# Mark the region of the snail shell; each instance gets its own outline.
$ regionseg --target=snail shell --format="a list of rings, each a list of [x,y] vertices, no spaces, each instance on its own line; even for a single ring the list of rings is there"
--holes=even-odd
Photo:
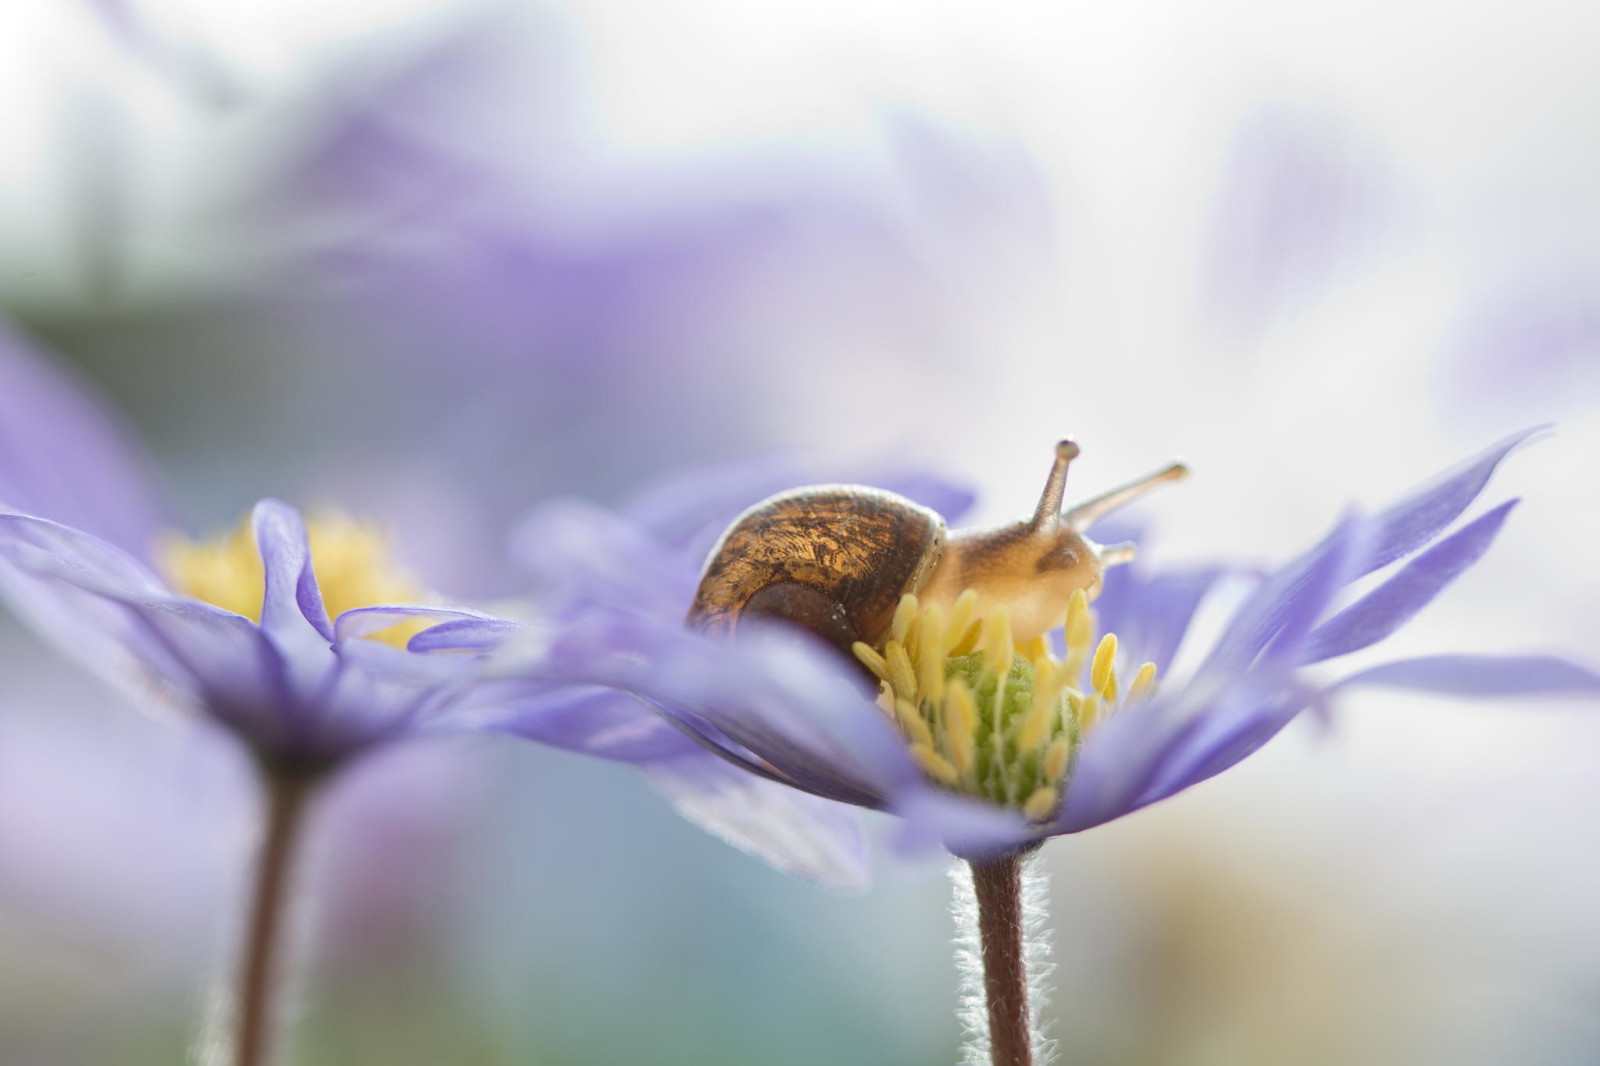
[[[944,521],[937,513],[897,494],[864,486],[824,485],[786,491],[754,505],[737,519],[713,549],[686,621],[711,633],[732,633],[742,616],[762,616],[797,623],[848,654],[856,640],[881,647],[903,593],[919,593],[942,556],[947,539]]]

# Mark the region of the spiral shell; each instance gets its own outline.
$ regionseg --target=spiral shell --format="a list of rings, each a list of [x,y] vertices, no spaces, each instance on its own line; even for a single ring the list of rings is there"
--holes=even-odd
[[[739,517],[713,549],[687,619],[689,624],[714,633],[733,632],[742,616],[753,615],[783,619],[802,626],[848,654],[855,640],[880,648],[902,595],[921,591],[947,542],[944,522],[937,513],[897,494],[863,486],[829,485],[790,490],[758,503]]]

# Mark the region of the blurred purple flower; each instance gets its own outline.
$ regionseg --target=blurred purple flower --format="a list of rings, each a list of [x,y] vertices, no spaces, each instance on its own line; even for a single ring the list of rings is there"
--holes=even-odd
[[[382,740],[443,727],[449,709],[468,691],[478,666],[469,655],[436,656],[409,651],[402,646],[405,629],[465,618],[490,620],[477,612],[413,603],[362,602],[330,615],[311,555],[311,540],[298,511],[276,500],[262,500],[252,511],[249,530],[211,545],[158,544],[164,513],[137,447],[78,385],[34,356],[14,333],[0,338],[0,541],[0,585],[16,610],[85,664],[135,690],[194,709],[235,732],[267,764],[285,772],[306,773],[328,767]],[[412,587],[384,573],[381,561],[356,556],[373,546],[369,533],[345,521],[329,532],[333,574],[345,599]],[[171,582],[157,575],[164,554]]]
[[[345,424],[367,447],[382,439],[383,466],[363,492],[404,495],[419,486],[467,487],[484,520],[473,530],[483,549],[443,559],[455,588],[481,593],[504,586],[504,573],[486,566],[531,496],[575,491],[604,496],[671,466],[784,443],[784,413],[814,400],[796,395],[872,356],[875,371],[895,374],[911,405],[933,379],[923,368],[969,353],[974,315],[1012,302],[1046,277],[1054,233],[1040,176],[1014,144],[965,135],[905,113],[888,113],[865,143],[769,140],[654,156],[604,127],[580,47],[567,30],[489,20],[433,42],[381,70],[357,61],[314,103],[259,204],[267,245],[283,250],[273,319],[305,348],[335,351],[338,365],[361,364],[362,389],[379,397]],[[392,499],[364,499],[362,505],[386,511]],[[483,462],[484,455],[516,455],[516,463]]]
[[[1343,131],[1286,111],[1262,111],[1248,118],[1235,133],[1209,229],[1203,274],[1207,314],[1228,326],[1250,332],[1258,331],[1322,293],[1375,248],[1399,220],[1403,205],[1388,166]]]
[[[1525,265],[1464,302],[1459,322],[1447,344],[1440,376],[1441,395],[1470,412],[1506,417],[1508,412],[1547,413],[1555,404],[1590,410],[1600,392],[1600,265],[1580,258]]]
[[[1164,799],[1227,769],[1259,748],[1305,709],[1324,707],[1344,690],[1378,684],[1477,696],[1600,691],[1600,676],[1578,666],[1539,656],[1455,656],[1394,662],[1329,682],[1305,669],[1380,643],[1425,606],[1486,551],[1516,501],[1505,502],[1445,536],[1525,433],[1508,439],[1374,515],[1350,515],[1307,552],[1259,580],[1190,677],[1139,695],[1148,678],[1119,697],[1114,666],[1168,668],[1199,606],[1225,569],[1148,572],[1139,564],[1109,573],[1097,607],[1100,627],[1121,639],[1082,665],[1081,692],[1103,695],[1105,714],[1065,738],[1058,801],[1024,815],[1020,796],[1005,807],[937,785],[895,721],[838,655],[784,628],[762,629],[732,644],[686,630],[682,622],[709,538],[727,517],[725,508],[707,508],[700,523],[688,520],[692,503],[672,523],[593,511],[546,511],[528,528],[525,555],[569,585],[557,634],[538,660],[511,668],[524,679],[522,728],[539,734],[542,715],[582,700],[608,709],[607,727],[648,731],[639,714],[586,685],[606,686],[635,697],[659,715],[653,736],[683,745],[688,760],[711,752],[729,767],[721,775],[668,777],[669,791],[688,816],[786,868],[813,872],[829,824],[795,817],[798,798],[783,807],[751,800],[785,788],[800,796],[889,811],[905,819],[904,840],[938,840],[966,858],[1024,849],[1052,835],[1082,831]],[[1339,594],[1363,577],[1404,562],[1381,582],[1344,607]],[[831,818],[854,851],[857,829],[839,810]],[[468,643],[477,623],[464,622],[449,639]],[[711,479],[703,498],[717,498]]]

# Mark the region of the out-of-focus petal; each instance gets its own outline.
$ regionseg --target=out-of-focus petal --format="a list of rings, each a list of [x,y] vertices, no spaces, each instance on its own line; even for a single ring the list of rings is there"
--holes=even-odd
[[[867,847],[858,812],[843,804],[821,799],[742,771],[709,754],[701,753],[644,765],[645,774],[683,816],[727,842],[762,859],[781,870],[796,873],[843,891],[864,889],[870,881]]]
[[[87,531],[141,559],[146,559],[157,532],[167,523],[166,510],[147,459],[135,438],[85,384],[35,354],[21,336],[0,322],[0,508],[38,515]]]
[[[1371,555],[1359,576],[1375,571],[1423,546],[1459,517],[1480,493],[1501,461],[1519,445],[1550,427],[1537,426],[1506,437],[1480,454],[1427,483],[1373,517],[1377,531]]]
[[[1317,618],[1307,612],[1310,606],[1320,613],[1337,587],[1327,588],[1329,577],[1336,574],[1344,582],[1352,579],[1363,557],[1351,558],[1352,544],[1358,537],[1364,545],[1372,545],[1375,527],[1370,521],[1348,516],[1316,546],[1268,576],[1242,605],[1198,671],[1191,686],[1202,690],[1224,684],[1245,671],[1271,642],[1280,639],[1292,620],[1308,630]]]
[[[906,790],[889,810],[902,820],[893,840],[894,847],[903,853],[912,854],[940,845],[956,856],[971,860],[980,860],[1017,850],[1042,837],[1038,827],[1029,825],[1018,811],[938,789],[930,785]]]
[[[387,604],[351,609],[342,613],[333,623],[334,638],[341,642],[367,636],[395,625],[419,619],[427,619],[440,623],[432,628],[463,622],[479,624],[497,624],[513,629],[517,628],[514,623],[503,622],[481,612],[469,609],[398,604]]]
[[[585,602],[661,616],[681,615],[692,598],[699,570],[654,539],[646,529],[610,511],[578,499],[550,501],[527,516],[515,536],[513,549],[524,569],[545,585],[558,605],[567,590],[580,588]]]
[[[714,641],[701,634],[632,618],[598,617],[568,630],[538,669],[552,680],[605,685],[641,695],[668,713],[688,712],[765,760],[797,786],[831,798],[876,807],[917,773],[899,737],[837,654],[812,645],[788,628],[744,626],[737,642]]]
[[[1423,608],[1482,556],[1492,543],[1518,500],[1512,500],[1489,512],[1423,552],[1377,588],[1318,627],[1311,637],[1306,653],[1306,662],[1318,662],[1365,648],[1389,636]]]
[[[1313,550],[1272,575],[1236,614],[1211,657],[1187,686],[1144,705],[1130,707],[1096,727],[1086,738],[1070,776],[1055,832],[1079,832],[1170,796],[1233,765],[1264,743],[1306,705],[1304,700],[1287,704],[1277,699],[1287,686],[1313,624],[1364,557],[1371,528],[1358,518],[1347,518]]]
[[[565,750],[623,761],[642,762],[704,753],[703,747],[657,712],[628,695],[610,689],[566,686],[530,696],[526,688],[489,682],[475,697],[473,703],[486,709],[476,716],[482,721],[508,733]]]
[[[1409,689],[1445,695],[1488,697],[1600,693],[1600,675],[1588,668],[1554,656],[1439,655],[1391,662],[1359,672],[1340,682],[1336,689],[1369,686]]]
[[[433,626],[417,634],[408,641],[407,649],[414,652],[449,651],[480,651],[497,649],[509,640],[530,630],[526,624],[505,619],[464,617]]]
[[[258,502],[252,512],[252,524],[264,568],[265,584],[260,626],[277,639],[285,639],[303,643],[308,626],[329,643],[335,638],[313,571],[306,528],[297,510],[281,501],[266,498]]]
[[[99,538],[48,520],[18,515],[0,515],[0,586],[4,586],[12,605],[62,649],[111,683],[147,688],[150,680],[149,656],[160,653],[117,601],[119,597],[159,596],[166,592],[157,579],[139,561]]]
[[[1131,566],[1116,567],[1106,573],[1103,589],[1095,604],[1100,630],[1117,634],[1119,651],[1132,663],[1154,662],[1159,673],[1165,673],[1177,651],[1201,602],[1227,571],[1219,567],[1208,567],[1146,575],[1137,563]]]

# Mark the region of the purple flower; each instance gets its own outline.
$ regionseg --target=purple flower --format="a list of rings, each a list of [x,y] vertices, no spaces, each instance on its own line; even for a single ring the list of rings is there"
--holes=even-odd
[[[526,553],[567,584],[557,632],[536,662],[521,664],[523,727],[576,700],[608,708],[607,729],[631,718],[605,689],[626,693],[658,715],[660,739],[681,744],[687,771],[665,778],[670,794],[688,815],[782,866],[817,873],[816,854],[854,854],[859,830],[837,805],[830,818],[848,849],[825,841],[824,809],[801,804],[802,797],[887,811],[905,818],[904,841],[936,840],[968,859],[1024,850],[1053,835],[1083,831],[1157,802],[1224,771],[1258,749],[1306,708],[1324,708],[1346,690],[1376,685],[1480,696],[1600,691],[1600,674],[1549,657],[1458,655],[1392,662],[1330,679],[1318,665],[1378,644],[1434,599],[1487,549],[1517,501],[1503,503],[1448,533],[1526,432],[1508,439],[1373,515],[1350,514],[1308,551],[1260,577],[1187,677],[1165,678],[1201,604],[1223,578],[1247,580],[1236,567],[1151,572],[1140,563],[1108,571],[1094,612],[1084,591],[1073,594],[1063,630],[1047,639],[1013,639],[1005,611],[982,612],[965,595],[947,612],[906,599],[879,648],[855,647],[878,681],[792,628],[741,621],[737,640],[717,639],[682,625],[710,529],[727,519],[695,524],[692,506],[673,516],[548,510],[529,526]],[[1353,583],[1388,567],[1392,571],[1354,600],[1344,595]],[[701,773],[707,752],[723,763],[721,773]],[[786,789],[787,805],[766,800]]]
[[[390,563],[378,533],[346,518],[305,519],[287,503],[263,499],[235,533],[201,542],[164,532],[164,510],[137,446],[78,384],[33,356],[15,334],[0,334],[0,587],[19,613],[92,668],[165,705],[177,703],[210,717],[245,740],[260,759],[281,772],[308,773],[329,767],[383,739],[446,726],[448,711],[470,693],[478,667],[472,656],[425,654],[406,648],[412,634],[443,621],[493,621],[477,612],[428,604],[419,586]]]

